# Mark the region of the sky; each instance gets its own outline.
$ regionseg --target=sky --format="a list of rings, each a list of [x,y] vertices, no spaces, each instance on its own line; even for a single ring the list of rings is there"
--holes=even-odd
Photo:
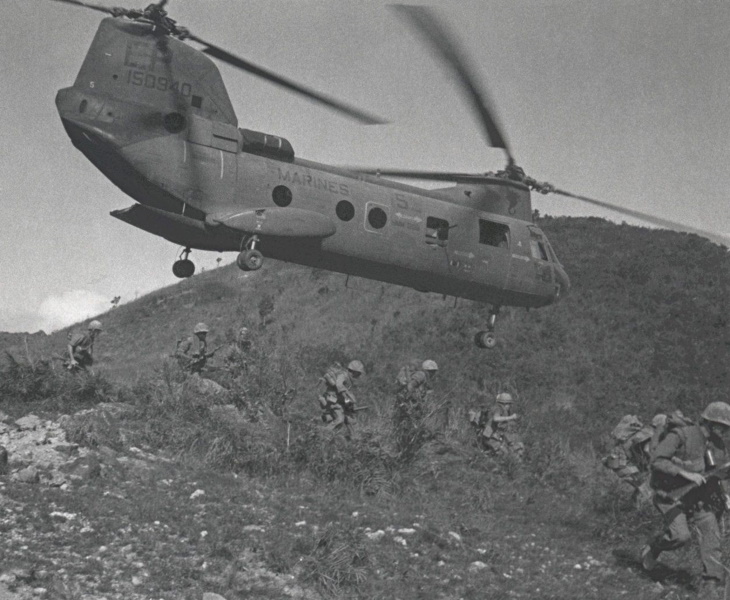
[[[676,221],[719,235],[730,235],[730,134],[730,3],[720,0],[504,0],[432,2],[471,59],[517,162],[533,177],[569,191]],[[201,38],[296,81],[388,119],[388,125],[364,126],[223,64],[220,68],[241,127],[283,136],[292,143],[297,156],[318,162],[372,167],[444,170],[483,173],[504,167],[504,152],[486,146],[481,128],[445,68],[407,24],[382,2],[359,0],[169,0],[169,15]],[[0,48],[0,204],[3,224],[0,245],[0,331],[52,331],[108,309],[116,295],[124,302],[177,281],[170,269],[181,248],[108,216],[110,211],[133,204],[71,145],[53,104],[57,89],[72,85],[103,13],[47,0],[2,0]],[[638,225],[642,222],[563,197],[533,195],[533,206],[543,214],[605,217]],[[192,252],[197,268],[212,269],[235,260],[235,253]],[[123,7],[144,8],[146,0]],[[96,0],[106,6],[120,5],[106,0]]]

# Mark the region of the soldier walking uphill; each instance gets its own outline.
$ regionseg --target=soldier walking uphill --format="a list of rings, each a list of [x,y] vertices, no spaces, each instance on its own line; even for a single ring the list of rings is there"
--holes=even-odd
[[[718,519],[726,509],[726,497],[718,477],[727,478],[727,471],[708,475],[708,470],[717,463],[728,461],[728,455],[723,438],[730,430],[730,405],[723,402],[713,402],[706,407],[698,424],[689,423],[671,428],[657,445],[651,460],[651,484],[654,491],[654,502],[664,519],[664,530],[642,550],[642,564],[646,570],[653,570],[661,553],[674,550],[686,545],[692,539],[688,525],[692,525],[698,530],[700,557],[703,567],[703,585],[699,598],[706,599],[724,598],[725,569],[721,561],[721,538]]]
[[[418,446],[425,435],[424,420],[426,399],[431,391],[432,382],[438,370],[437,362],[429,359],[420,364],[420,369],[413,370],[413,362],[401,369],[397,381],[399,388],[396,398],[396,404],[393,417],[394,436],[397,450],[401,453],[414,445]]]
[[[87,334],[77,333],[73,335],[69,334],[69,342],[67,347],[69,359],[66,363],[66,366],[69,371],[76,372],[87,369],[93,365],[93,358],[94,342],[102,330],[102,324],[97,320],[93,320],[89,323]]]
[[[513,396],[505,391],[496,395],[496,404],[482,421],[483,425],[480,438],[482,447],[491,454],[498,456],[512,456],[520,461],[524,453],[524,445],[517,431],[517,423],[518,415],[513,412]]]
[[[356,411],[355,400],[352,390],[354,383],[360,376],[365,374],[364,365],[358,360],[352,360],[345,370],[338,362],[329,367],[321,379],[325,384],[326,388],[323,394],[319,396],[319,402],[322,413],[321,417],[323,422],[327,424],[328,429],[335,430],[344,427],[346,431],[346,438],[351,436],[351,426],[354,422],[354,415]]]
[[[198,340],[198,347],[196,351],[192,351],[195,344],[195,338],[191,336],[184,340],[179,340],[174,355],[181,369],[191,373],[200,373],[204,368],[208,359],[214,355],[216,351],[208,352],[207,347],[207,335],[209,330],[206,324],[201,322],[196,325],[193,331],[194,335]]]

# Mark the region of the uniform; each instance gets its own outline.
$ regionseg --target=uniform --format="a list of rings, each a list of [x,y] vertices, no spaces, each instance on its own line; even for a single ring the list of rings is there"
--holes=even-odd
[[[398,381],[401,385],[396,398],[396,404],[393,416],[393,423],[396,445],[399,451],[407,450],[424,437],[425,431],[423,426],[425,405],[426,400],[431,391],[431,380],[438,369],[436,363],[431,360],[426,360],[415,369],[416,365],[412,362],[401,370]],[[409,374],[407,380],[401,379],[401,375]]]
[[[93,353],[95,338],[102,329],[101,323],[97,320],[93,320],[89,324],[87,333],[69,334],[68,351],[70,359],[66,366],[71,370],[85,369],[93,365]]]
[[[524,446],[517,431],[516,415],[512,409],[512,396],[506,393],[502,393],[497,395],[497,402],[487,415],[486,422],[482,433],[485,449],[496,455],[512,455],[521,459],[524,453]]]
[[[615,442],[614,446],[609,455],[603,459],[603,465],[610,469],[624,482],[634,488],[637,500],[641,498],[647,501],[651,499],[652,493],[646,481],[646,474],[649,469],[650,449],[653,439],[657,442],[654,427],[645,427],[635,415],[625,415],[614,429],[611,435]]]
[[[322,410],[321,418],[328,428],[334,430],[344,426],[350,435],[350,426],[354,423],[355,399],[352,393],[353,383],[353,377],[365,373],[360,361],[352,361],[345,370],[338,362],[329,367],[322,378],[326,387],[325,391],[319,398],[319,403]]]
[[[672,496],[672,492],[686,486],[705,473],[709,465],[727,460],[727,452],[721,436],[730,429],[730,406],[724,403],[717,402],[709,405],[703,414],[701,424],[686,424],[673,427],[657,445],[651,460],[651,485],[655,492],[654,503],[664,518],[664,530],[645,547],[642,553],[642,563],[647,570],[653,569],[661,553],[682,547],[691,541],[689,525],[693,525],[698,531],[700,557],[703,567],[703,579],[711,586],[715,593],[720,590],[725,578],[720,542],[721,538],[718,517],[724,509],[722,493],[718,484],[714,491],[711,485],[698,486],[696,494],[689,494],[679,499]],[[717,597],[707,593],[703,597]]]
[[[93,354],[94,338],[91,332],[85,333],[77,333],[71,336],[69,340],[69,346],[71,346],[74,360],[78,363],[79,367],[86,368],[93,365]]]
[[[208,327],[203,323],[198,323],[194,329],[194,335],[183,340],[179,340],[174,355],[181,369],[193,373],[200,373],[205,366],[209,355],[207,351],[207,339]],[[197,351],[193,351],[196,336],[198,340],[198,347]]]

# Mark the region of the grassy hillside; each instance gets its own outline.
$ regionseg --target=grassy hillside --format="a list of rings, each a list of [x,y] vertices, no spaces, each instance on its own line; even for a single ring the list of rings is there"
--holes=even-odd
[[[150,294],[101,316],[106,330],[97,345],[98,371],[117,381],[131,381],[160,369],[180,337],[189,335],[195,322],[206,321],[212,347],[227,341],[243,323],[253,329],[259,346],[274,351],[299,402],[313,402],[311,389],[330,360],[359,357],[365,364],[369,375],[360,386],[359,397],[367,403],[386,408],[398,367],[412,357],[437,359],[441,368],[437,391],[454,398],[454,409],[468,402],[478,389],[510,388],[520,396],[520,409],[536,427],[559,427],[576,442],[590,440],[626,411],[650,416],[658,410],[679,407],[692,414],[711,400],[726,399],[730,384],[730,345],[729,312],[730,260],[725,249],[696,236],[614,224],[600,219],[544,218],[541,223],[571,278],[573,290],[559,305],[537,310],[505,309],[498,320],[499,347],[491,351],[476,349],[471,337],[486,321],[488,309],[475,303],[358,279],[345,286],[345,276],[270,261],[257,273],[242,273],[234,265],[207,272]],[[33,356],[64,351],[65,331],[29,341]]]
[[[571,278],[573,290],[559,305],[538,310],[504,310],[498,322],[499,345],[492,351],[476,349],[471,337],[487,320],[488,309],[478,304],[360,280],[346,289],[344,276],[268,261],[258,273],[244,274],[232,266],[204,273],[101,315],[106,330],[98,342],[96,376],[75,379],[42,359],[65,348],[66,332],[35,339],[11,352],[15,358],[0,376],[0,409],[17,416],[31,410],[58,414],[107,400],[121,401],[134,409],[119,427],[99,430],[86,421],[70,432],[77,443],[123,449],[125,444],[182,458],[192,471],[178,476],[206,480],[211,469],[252,479],[221,479],[206,529],[216,534],[216,546],[201,546],[196,559],[216,573],[230,573],[253,549],[268,567],[340,598],[484,598],[595,598],[687,598],[694,590],[689,572],[699,569],[690,550],[667,559],[673,567],[662,571],[659,588],[631,562],[616,561],[611,552],[624,545],[636,551],[658,520],[650,506],[637,511],[629,494],[599,463],[613,425],[628,411],[648,420],[656,411],[678,408],[693,416],[712,400],[728,400],[730,336],[727,320],[730,266],[727,251],[696,236],[617,225],[598,219],[547,218],[540,221]],[[227,341],[244,324],[254,331],[254,350],[244,371],[212,370],[208,375],[231,388],[224,397],[208,397],[180,374],[169,357],[177,341],[202,320],[210,326],[211,347]],[[408,455],[394,450],[391,415],[394,379],[400,365],[413,357],[437,359],[440,367],[424,439]],[[480,390],[514,392],[526,449],[525,464],[492,461],[476,448],[466,417]],[[359,403],[372,409],[361,414],[353,442],[325,433],[317,422],[317,380],[330,361],[358,357],[369,372],[355,390]],[[231,496],[268,511],[274,533],[248,543],[224,499]],[[159,568],[175,571],[186,598],[199,598],[199,573],[181,568],[173,552]],[[215,588],[229,600],[248,597],[224,577]],[[169,497],[164,512],[186,512],[189,497]],[[141,488],[129,493],[153,504],[158,496]],[[145,518],[131,501],[129,520]],[[152,585],[147,594],[168,598]],[[85,493],[98,498],[101,487]]]

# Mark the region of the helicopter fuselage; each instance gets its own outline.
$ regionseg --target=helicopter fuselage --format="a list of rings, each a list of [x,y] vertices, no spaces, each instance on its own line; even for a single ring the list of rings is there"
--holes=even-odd
[[[254,238],[261,253],[268,257],[496,305],[535,307],[551,304],[570,288],[568,278],[543,233],[531,221],[530,191],[524,184],[496,177],[486,183],[427,190],[298,158],[286,139],[240,128],[216,66],[208,57],[177,39],[162,37],[149,25],[110,18],[103,20],[74,85],[59,91],[56,101],[60,115],[72,142],[102,173],[138,203],[111,215],[186,248],[220,251],[239,251]]]

